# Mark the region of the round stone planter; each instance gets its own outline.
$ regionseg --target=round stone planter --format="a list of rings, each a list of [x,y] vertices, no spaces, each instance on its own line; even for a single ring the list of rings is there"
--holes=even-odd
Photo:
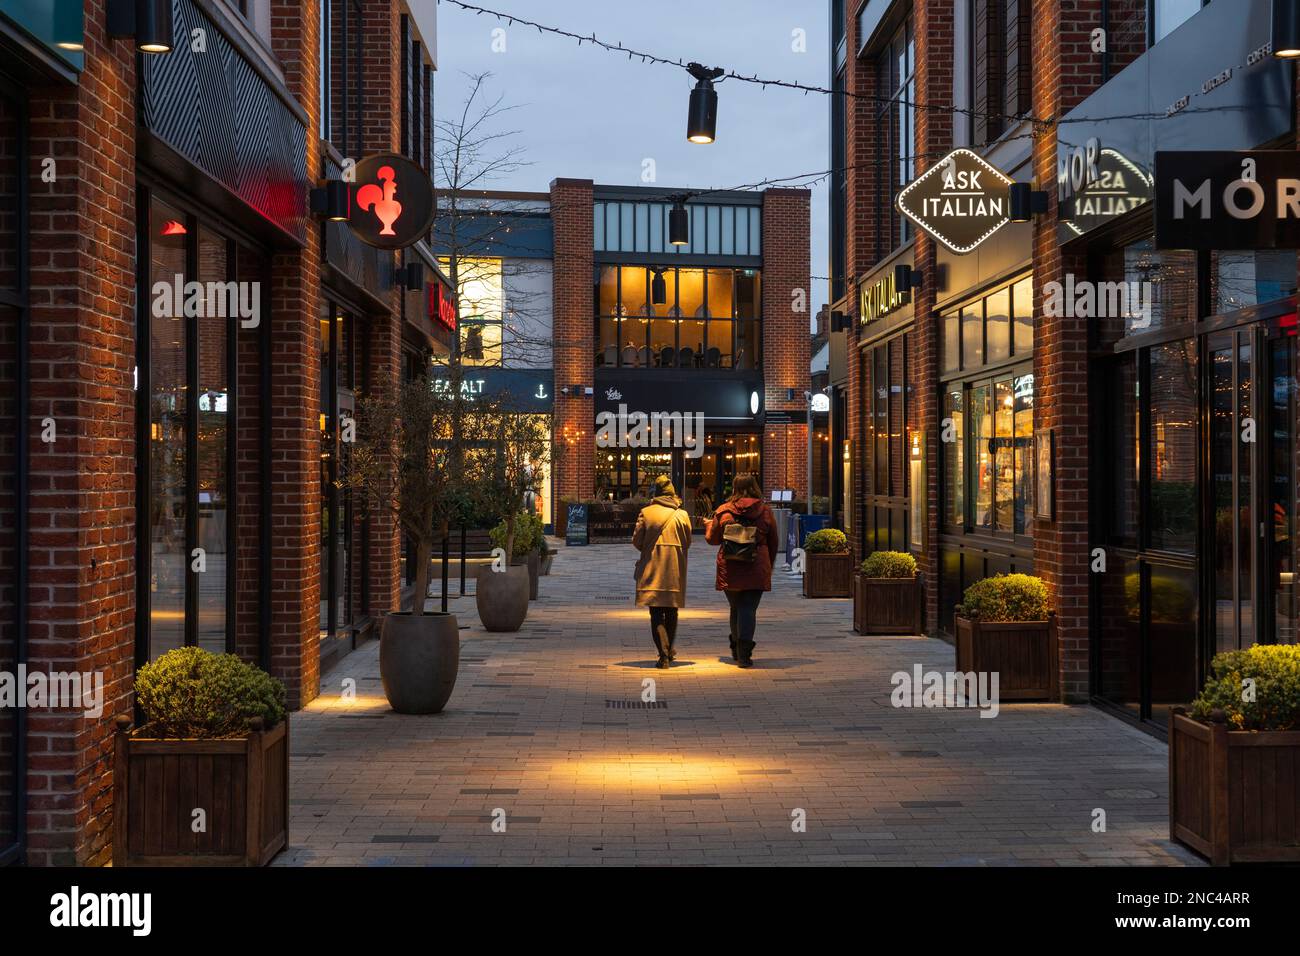
[[[529,578],[529,601],[538,599],[538,592],[541,560],[538,552],[534,551],[529,554],[526,560],[526,565]]]
[[[513,565],[502,571],[493,571],[489,565],[479,568],[476,580],[476,606],[481,621],[487,631],[508,632],[517,631],[526,617],[528,608],[530,579],[528,568],[523,565]]]
[[[383,689],[390,704],[396,712],[406,714],[427,714],[441,712],[450,697],[457,678],[459,658],[459,628],[455,615],[438,613],[419,615],[401,612],[388,614],[384,619],[380,643],[380,667]]]

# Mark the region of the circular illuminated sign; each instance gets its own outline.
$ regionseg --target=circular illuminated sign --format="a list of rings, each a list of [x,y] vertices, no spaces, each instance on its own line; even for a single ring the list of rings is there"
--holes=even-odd
[[[759,396],[757,391],[751,391],[750,402],[751,414],[757,415],[759,410]]]
[[[427,235],[433,220],[435,209],[433,185],[427,172],[409,159],[397,154],[379,154],[362,159],[355,167],[355,180],[351,187],[350,228],[360,240],[372,246],[384,249],[397,249],[407,247]]]

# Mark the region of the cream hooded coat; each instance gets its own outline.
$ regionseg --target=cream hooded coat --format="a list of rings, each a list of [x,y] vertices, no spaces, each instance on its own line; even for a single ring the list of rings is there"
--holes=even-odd
[[[680,498],[664,495],[655,498],[640,512],[631,541],[642,553],[635,570],[636,605],[655,607],[683,607],[685,602],[687,567],[687,551],[690,545],[692,530],[690,517],[680,506]],[[656,531],[661,525],[663,530],[656,536]]]

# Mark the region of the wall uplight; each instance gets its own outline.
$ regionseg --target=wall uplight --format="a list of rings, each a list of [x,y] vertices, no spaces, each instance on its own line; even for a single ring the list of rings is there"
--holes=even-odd
[[[107,32],[110,37],[132,37],[139,52],[154,54],[171,52],[173,45],[173,21],[171,0],[109,0],[106,20]]]

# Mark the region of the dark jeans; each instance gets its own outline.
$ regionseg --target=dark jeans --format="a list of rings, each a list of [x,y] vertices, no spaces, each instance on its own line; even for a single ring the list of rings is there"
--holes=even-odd
[[[760,590],[729,591],[724,591],[730,606],[730,625],[732,641],[741,641],[751,646],[754,642],[757,610],[764,592]]]
[[[663,655],[675,642],[678,617],[678,609],[674,607],[649,607],[653,639],[657,649]],[[668,647],[661,646],[659,635],[659,627],[662,623],[668,636]]]

